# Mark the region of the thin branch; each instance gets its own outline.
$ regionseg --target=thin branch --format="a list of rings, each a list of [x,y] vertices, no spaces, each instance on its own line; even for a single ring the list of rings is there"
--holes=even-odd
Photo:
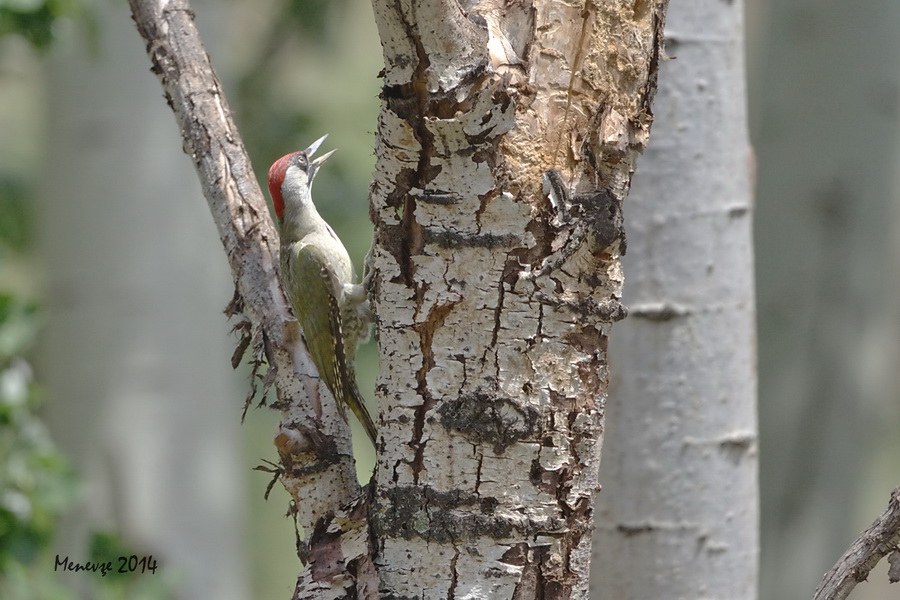
[[[319,518],[333,513],[337,506],[351,504],[359,492],[350,445],[349,427],[337,417],[335,402],[321,402],[314,377],[316,372],[306,352],[277,279],[278,236],[217,77],[195,27],[193,13],[187,0],[129,0],[133,16],[152,62],[152,70],[159,78],[182,133],[184,150],[193,161],[232,270],[237,294],[226,312],[230,315],[243,312],[248,321],[236,327],[245,335],[238,347],[252,346],[257,368],[265,358],[269,369],[263,392],[274,384],[283,418],[275,443],[284,469],[280,477],[301,508],[298,516],[302,525],[310,532]]]
[[[884,556],[898,551],[900,544],[900,487],[896,487],[892,492],[887,509],[848,549],[835,565],[824,577],[814,596],[814,600],[842,600],[848,597],[856,584],[867,579],[869,573]]]

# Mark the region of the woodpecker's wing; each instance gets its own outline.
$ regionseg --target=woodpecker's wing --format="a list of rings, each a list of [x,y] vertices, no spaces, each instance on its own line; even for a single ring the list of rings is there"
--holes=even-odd
[[[295,314],[303,330],[307,346],[320,375],[336,400],[340,414],[346,420],[345,406],[349,406],[363,425],[374,444],[377,432],[373,421],[363,401],[355,380],[355,374],[348,364],[339,298],[340,288],[330,269],[326,256],[317,245],[299,245],[295,255],[289,257],[288,270],[296,283],[302,284],[303,300],[291,298]]]
[[[343,418],[347,419],[343,401],[346,394],[344,388],[339,356],[343,354],[340,318],[339,311],[334,310],[338,303],[335,293],[335,283],[328,268],[326,258],[317,246],[298,244],[292,247],[287,267],[288,276],[294,279],[294,285],[290,286],[302,291],[302,297],[291,299],[295,314],[301,326],[308,350],[322,378],[338,402],[338,408]]]

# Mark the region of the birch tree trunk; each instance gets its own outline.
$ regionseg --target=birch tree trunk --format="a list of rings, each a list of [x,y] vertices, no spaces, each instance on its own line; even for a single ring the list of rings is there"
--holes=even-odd
[[[596,491],[607,377],[606,348],[610,324],[622,317],[620,254],[624,252],[620,209],[638,155],[647,143],[666,1],[609,3],[541,1],[459,3],[454,0],[373,1],[386,62],[378,131],[377,170],[370,197],[376,237],[372,260],[373,292],[379,322],[381,435],[371,514],[383,598],[587,598],[593,496]]]
[[[686,0],[673,5],[667,21],[667,51],[678,57],[662,66],[653,142],[642,161],[629,202],[629,255],[624,262],[628,280],[624,294],[631,316],[614,334],[610,357],[612,378],[608,430],[601,476],[605,489],[599,496],[592,589],[596,600],[708,598],[751,600],[756,598],[758,523],[755,331],[751,217],[750,149],[747,132],[742,33],[743,3],[711,3],[704,0]]]

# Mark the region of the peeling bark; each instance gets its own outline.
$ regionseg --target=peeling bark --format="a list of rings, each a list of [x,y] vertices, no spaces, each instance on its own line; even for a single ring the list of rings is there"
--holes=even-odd
[[[666,2],[421,1],[373,1],[385,58],[375,180],[371,189],[371,216],[376,228],[372,280],[382,366],[377,392],[381,408],[381,439],[371,512],[382,598],[586,598],[593,494],[599,487],[597,479],[607,381],[606,344],[611,322],[622,318],[620,254],[625,251],[620,212],[636,159],[647,142]]]

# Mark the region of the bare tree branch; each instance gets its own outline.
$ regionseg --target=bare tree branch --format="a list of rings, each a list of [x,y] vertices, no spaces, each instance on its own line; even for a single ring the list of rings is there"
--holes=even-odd
[[[822,582],[815,593],[814,600],[841,600],[848,597],[856,584],[867,579],[869,573],[884,556],[897,553],[900,546],[900,486],[892,491],[887,509],[876,520],[849,548],[830,571],[825,575]],[[897,582],[892,578],[892,583]]]
[[[243,335],[232,363],[238,365],[245,350],[251,348],[256,370],[265,359],[269,370],[264,380],[262,395],[274,384],[283,418],[275,443],[282,463],[281,480],[296,501],[298,520],[310,534],[342,506],[359,508],[360,489],[356,478],[348,425],[339,418],[332,396],[316,385],[316,371],[307,354],[277,278],[278,236],[216,75],[196,30],[194,16],[186,0],[157,1],[129,0],[137,28],[146,41],[153,71],[160,79],[183,136],[185,152],[192,158],[231,267],[236,286],[236,296],[225,312],[231,316],[241,313],[247,318],[234,327]],[[315,554],[314,538],[303,547],[306,554]]]

